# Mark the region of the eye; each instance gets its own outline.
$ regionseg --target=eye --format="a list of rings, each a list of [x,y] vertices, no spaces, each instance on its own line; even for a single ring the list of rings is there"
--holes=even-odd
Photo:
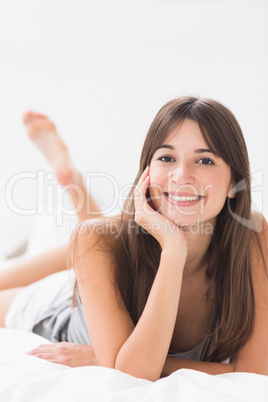
[[[209,165],[214,165],[214,162],[209,158],[202,158],[198,160],[198,163],[204,165],[208,166]]]
[[[159,157],[158,160],[164,162],[174,162],[175,160],[173,157],[166,155]]]

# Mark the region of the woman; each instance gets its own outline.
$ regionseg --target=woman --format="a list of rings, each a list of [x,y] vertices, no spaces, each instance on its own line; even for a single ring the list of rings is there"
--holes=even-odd
[[[268,375],[268,290],[267,267],[267,223],[259,214],[251,213],[250,174],[246,147],[240,127],[230,111],[215,101],[184,97],[167,103],[157,114],[150,128],[143,147],[139,172],[120,217],[93,219],[80,224],[71,239],[72,261],[78,283],[74,308],[65,327],[68,341],[83,339],[93,347],[62,343],[37,348],[31,354],[56,362],[79,361],[78,365],[97,364],[118,369],[134,376],[154,381],[180,368],[190,368],[213,374],[237,371],[246,371]],[[75,337],[73,332],[85,327],[86,334]]]

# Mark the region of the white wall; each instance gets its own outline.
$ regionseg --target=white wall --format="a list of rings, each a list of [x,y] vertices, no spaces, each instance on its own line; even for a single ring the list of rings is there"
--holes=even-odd
[[[259,0],[80,0],[40,0],[8,1],[0,0],[0,92],[1,114],[0,124],[1,140],[0,199],[0,214],[16,224],[22,218],[11,212],[6,204],[4,196],[6,185],[12,176],[20,172],[34,172],[38,169],[49,171],[47,164],[27,138],[21,120],[22,113],[30,108],[47,114],[55,121],[62,136],[70,148],[73,159],[83,172],[100,171],[112,175],[118,182],[120,187],[131,182],[136,174],[142,143],[150,123],[158,109],[168,100],[181,94],[191,94],[214,98],[225,104],[234,112],[244,132],[251,160],[252,171],[259,180],[255,183],[254,198],[258,206],[268,218],[267,160],[268,106],[268,59],[267,55],[268,15],[268,2]],[[36,184],[34,180],[19,181],[14,192],[14,201],[22,207],[29,209],[36,206]],[[103,206],[108,206],[107,192],[108,184],[103,181],[96,182],[93,190]],[[14,227],[11,223],[1,240],[5,241],[14,235]],[[28,223],[22,230],[27,231]],[[29,217],[23,221],[31,222]]]

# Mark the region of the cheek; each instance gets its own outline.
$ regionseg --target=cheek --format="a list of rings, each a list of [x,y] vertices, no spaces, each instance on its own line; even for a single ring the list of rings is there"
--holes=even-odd
[[[164,190],[164,186],[167,180],[167,175],[158,167],[154,167],[156,166],[150,168],[150,186],[153,192],[163,192]]]
[[[226,193],[227,195],[228,188],[229,178],[228,180],[228,175],[224,174],[212,173],[211,171],[211,174],[203,174],[203,175],[199,177],[199,182],[202,183],[203,188],[205,193],[212,193],[221,194],[221,195]]]
[[[210,200],[218,206],[223,206],[226,200],[227,194],[228,196],[229,184],[229,177],[226,173],[221,175],[217,174],[218,175],[213,175],[208,178],[204,182],[204,193],[208,195]]]
[[[162,194],[164,190],[166,181],[166,175],[162,173],[164,172],[156,166],[152,166],[150,170],[150,185],[149,190],[150,194],[153,204],[153,208],[157,210],[161,207],[161,202]]]

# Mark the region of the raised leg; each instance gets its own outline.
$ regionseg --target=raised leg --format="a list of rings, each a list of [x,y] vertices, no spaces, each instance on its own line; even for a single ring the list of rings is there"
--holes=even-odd
[[[72,163],[66,146],[59,135],[54,124],[44,115],[30,111],[24,114],[23,118],[29,137],[42,153],[48,161],[53,169],[60,184],[66,188],[70,196],[78,217],[78,220],[81,221],[102,216],[102,215],[97,205],[88,192],[83,182],[82,176]]]
[[[81,175],[73,165],[70,159],[67,148],[59,136],[54,124],[44,115],[32,112],[28,112],[23,115],[23,120],[30,138],[47,159],[53,169],[59,181],[70,193],[71,198],[75,207],[82,201],[77,198],[82,197],[84,201],[82,207],[77,212],[79,221],[97,217],[102,215],[93,199],[88,193],[84,185]],[[8,267],[0,269],[0,290],[25,286],[51,274],[67,268],[67,255],[68,245],[65,245],[37,256],[25,259],[23,258],[13,264],[8,263]],[[87,206],[90,206],[90,210],[86,210]],[[80,192],[74,191],[79,188]]]

